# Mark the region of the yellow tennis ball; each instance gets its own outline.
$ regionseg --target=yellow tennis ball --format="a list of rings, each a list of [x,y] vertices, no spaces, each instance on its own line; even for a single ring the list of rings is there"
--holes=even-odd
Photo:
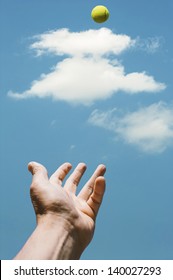
[[[95,22],[100,23],[102,23],[106,21],[109,17],[109,10],[104,6],[99,5],[99,6],[94,7],[91,13],[91,16]]]

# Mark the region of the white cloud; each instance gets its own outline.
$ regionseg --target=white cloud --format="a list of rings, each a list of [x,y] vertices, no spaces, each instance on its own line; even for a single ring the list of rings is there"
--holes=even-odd
[[[137,49],[143,50],[149,53],[154,53],[161,49],[163,46],[164,42],[164,38],[160,36],[161,37],[156,36],[154,37],[150,37],[146,39],[141,39],[143,38],[138,37],[135,42],[135,45]]]
[[[173,107],[170,107],[163,102],[159,102],[150,106],[142,108],[135,112],[129,113],[121,117],[116,113],[116,109],[104,112],[101,112],[95,109],[90,116],[89,123],[113,131],[119,138],[124,140],[127,144],[131,144],[136,146],[142,150],[146,152],[153,153],[160,153],[164,151],[168,147],[173,145]]]
[[[91,58],[82,58],[74,57],[65,59],[57,65],[51,73],[42,76],[40,80],[34,81],[30,89],[21,94],[9,92],[10,96],[20,99],[36,96],[42,98],[49,96],[56,100],[64,100],[68,102],[77,103],[90,104],[96,100],[108,98],[114,93],[120,90],[133,94],[134,93],[138,93],[144,91],[153,92],[158,91],[164,88],[163,84],[155,82],[154,78],[143,73],[135,73],[125,74],[123,66],[117,63],[117,65],[112,65],[108,59],[101,58],[97,59]]]
[[[42,74],[38,80],[33,81],[30,88],[22,93],[17,93],[10,91],[8,95],[17,99],[22,99],[32,97],[38,97],[40,98],[51,97],[55,100],[63,100],[72,103],[80,103],[86,105],[90,104],[97,100],[109,98],[115,93],[119,91],[123,91],[127,93],[132,94],[143,92],[155,92],[165,89],[165,84],[155,81],[154,77],[148,75],[144,72],[135,72],[126,74],[123,65],[118,61],[116,56],[134,45],[136,42],[126,35],[116,35],[111,30],[104,28],[97,30],[91,30],[80,32],[71,32],[67,29],[62,29],[43,34],[36,37],[37,41],[31,45],[31,48],[36,50],[39,55],[46,53],[52,53],[55,55],[68,55],[68,58],[64,58],[59,62],[57,64],[51,72],[47,74]],[[109,54],[113,54],[115,58],[108,57]]]
[[[111,53],[115,54],[119,54],[125,50],[129,48],[135,44],[135,40],[132,40],[129,36],[122,34],[114,34],[110,29],[104,28],[96,30],[90,30],[79,32],[71,32],[67,29],[61,29],[36,36],[37,41],[31,45],[31,49],[36,50],[38,55],[45,53],[52,53],[56,55],[62,55],[81,56],[91,54],[93,57],[94,55],[99,56]]]

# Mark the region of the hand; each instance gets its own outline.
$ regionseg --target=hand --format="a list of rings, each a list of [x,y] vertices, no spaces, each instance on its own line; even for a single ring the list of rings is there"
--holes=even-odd
[[[66,176],[68,174],[72,167],[70,163],[65,163],[58,168],[53,175],[49,179],[45,166],[35,162],[30,162],[28,166],[29,171],[33,174],[33,178],[30,191],[31,195],[31,199],[35,210],[38,225],[51,217],[57,224],[60,219],[69,224],[74,228],[77,234],[79,245],[82,251],[84,250],[91,240],[93,236],[95,225],[95,220],[104,195],[105,187],[105,180],[103,176],[106,170],[105,165],[99,165],[91,177],[81,190],[77,196],[76,193],[77,187],[86,169],[86,165],[84,163],[80,163],[66,181],[63,187],[62,183]]]

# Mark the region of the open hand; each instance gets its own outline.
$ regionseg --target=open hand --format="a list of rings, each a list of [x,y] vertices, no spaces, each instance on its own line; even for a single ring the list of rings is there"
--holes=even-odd
[[[40,164],[35,162],[31,162],[27,165],[29,170],[33,176],[30,190],[32,203],[35,211],[38,224],[44,222],[46,217],[53,217],[58,223],[58,219],[63,220],[75,228],[82,250],[89,244],[93,236],[95,224],[95,220],[104,195],[105,187],[105,179],[103,176],[106,170],[105,165],[99,165],[93,174],[77,195],[76,193],[77,187],[86,169],[86,165],[83,163],[79,163],[73,172],[66,181],[64,185],[62,185],[65,178],[73,166],[69,163],[65,163],[58,168],[49,179],[46,168]]]

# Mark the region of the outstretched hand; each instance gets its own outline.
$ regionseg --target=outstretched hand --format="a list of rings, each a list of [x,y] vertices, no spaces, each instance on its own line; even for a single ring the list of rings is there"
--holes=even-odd
[[[77,195],[76,193],[77,187],[86,169],[86,165],[83,163],[78,164],[63,186],[63,182],[67,174],[68,174],[72,167],[70,163],[65,163],[58,168],[49,179],[46,168],[41,164],[34,162],[30,162],[28,166],[29,171],[31,172],[33,176],[30,192],[32,201],[36,215],[38,225],[43,222],[44,222],[47,217],[52,218],[55,220],[61,219],[71,225],[76,230],[81,249],[84,250],[91,240],[93,236],[95,224],[95,220],[104,195],[105,187],[105,180],[103,176],[106,170],[105,165],[99,165],[93,174]]]

